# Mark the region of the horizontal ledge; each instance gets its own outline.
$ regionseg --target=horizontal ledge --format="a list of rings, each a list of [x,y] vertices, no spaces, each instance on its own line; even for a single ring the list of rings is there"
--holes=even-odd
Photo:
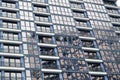
[[[108,74],[105,72],[97,72],[89,71],[88,73],[92,75],[98,75],[102,76],[103,74],[103,76]]]
[[[120,25],[120,23],[118,22],[113,22],[111,21],[113,25]]]
[[[84,21],[88,21],[89,19],[90,18],[85,18],[79,17],[75,17],[73,18],[77,20],[80,21],[78,20]]]
[[[43,6],[48,6],[48,4],[46,3],[34,2],[33,0],[32,4]]]
[[[120,14],[108,13],[110,16],[119,17],[120,17]]]
[[[73,11],[83,12],[87,11],[85,9],[75,8],[71,8]]]
[[[0,9],[11,11],[19,11],[19,9],[15,8],[14,8],[2,7],[1,5]]]
[[[62,71],[63,70],[55,69],[42,69],[43,72],[52,73],[61,73]]]
[[[40,55],[39,57],[43,59],[54,60],[59,59],[59,57],[55,56],[48,56]]]
[[[117,9],[120,9],[118,6],[116,6],[105,4],[105,7]]]
[[[76,28],[83,30],[92,30],[92,28],[88,27],[81,27],[77,26]]]
[[[35,21],[36,24],[45,25],[49,26],[53,25],[53,24],[49,22],[45,22]]]
[[[95,59],[85,59],[85,61],[90,62],[99,63],[103,62],[103,60]]]
[[[8,70],[17,71],[21,71],[25,70],[25,68],[15,67],[1,67],[0,65],[0,70]]]
[[[120,34],[120,31],[115,31],[115,33]]]
[[[87,37],[79,36],[80,39],[85,40],[96,40],[96,38],[92,37]]]
[[[48,47],[57,47],[57,45],[56,44],[52,44],[42,43],[38,43],[39,46]]]
[[[70,2],[77,3],[85,3],[83,1],[75,0],[70,0]]]
[[[25,55],[18,53],[10,53],[0,52],[1,57],[2,55],[6,56],[15,57],[23,57]]]
[[[52,33],[40,32],[37,31],[36,33],[39,35],[42,35],[53,36],[56,34],[54,33]]]
[[[97,48],[92,48],[86,47],[82,47],[83,50],[88,51],[99,51],[99,49]]]
[[[11,18],[5,17],[0,17],[0,19],[11,21],[15,21],[16,22],[21,20],[19,19]]]
[[[19,44],[22,44],[22,41],[15,41],[5,40],[1,40],[0,38],[0,42],[7,43]]]
[[[46,16],[50,16],[50,13],[44,12],[33,11],[33,13],[40,15]]]
[[[18,2],[20,0],[3,0],[5,1],[14,2]]]
[[[107,1],[112,1],[116,2],[118,0],[109,0]]]
[[[4,28],[0,28],[0,30],[13,32],[21,32],[21,30],[15,29]]]

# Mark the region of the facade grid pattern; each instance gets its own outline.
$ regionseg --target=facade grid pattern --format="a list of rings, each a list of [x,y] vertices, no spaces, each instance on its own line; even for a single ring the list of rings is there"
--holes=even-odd
[[[117,0],[0,0],[0,80],[120,80],[120,13],[119,11],[120,7],[117,6],[116,3]]]

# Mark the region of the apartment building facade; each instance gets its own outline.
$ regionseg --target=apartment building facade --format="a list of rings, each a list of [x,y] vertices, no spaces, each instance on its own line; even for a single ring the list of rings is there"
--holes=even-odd
[[[120,16],[119,11],[120,7],[116,6],[116,0],[0,0],[0,80],[120,80]]]

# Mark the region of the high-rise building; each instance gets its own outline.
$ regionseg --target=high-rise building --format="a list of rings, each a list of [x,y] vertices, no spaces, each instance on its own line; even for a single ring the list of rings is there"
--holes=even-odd
[[[120,80],[120,16],[119,11],[120,7],[116,7],[116,0],[0,0],[0,80]]]

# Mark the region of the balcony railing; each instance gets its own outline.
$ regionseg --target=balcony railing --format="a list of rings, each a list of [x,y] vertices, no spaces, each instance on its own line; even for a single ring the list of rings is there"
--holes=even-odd
[[[0,52],[8,53],[12,53],[19,54],[21,53],[19,49],[8,49],[2,48],[1,47]]]
[[[44,8],[40,7],[34,7],[34,11],[40,12],[47,13],[46,6],[45,8],[43,7]]]
[[[14,2],[13,4],[2,2],[2,7],[12,8],[15,9],[16,8],[16,4]]]
[[[24,78],[20,77],[0,77],[0,80],[3,80],[1,79],[6,80],[24,80]]]
[[[118,12],[118,10],[106,10],[110,13],[116,14],[120,14]]]
[[[0,28],[4,28],[13,29],[19,29],[19,26],[3,26]]]
[[[99,67],[91,66],[93,67],[89,67],[89,70],[92,71],[98,71],[102,72],[102,69]]]
[[[33,2],[40,3],[48,3],[44,1],[46,0],[32,0]]]
[[[47,69],[58,69],[60,67],[58,65],[54,64],[51,63],[51,64],[46,63],[42,65],[42,68]]]
[[[12,62],[0,62],[0,66],[9,67],[22,67],[23,64],[22,63]]]
[[[43,43],[50,44],[54,44],[53,40],[46,40],[42,39],[44,40],[39,40],[39,43]]]
[[[52,51],[41,51],[41,55],[50,56],[55,56],[55,53]]]
[[[85,32],[81,31],[81,33],[79,30],[79,36],[87,37],[91,37],[93,36],[89,33],[91,32]]]
[[[2,12],[1,15],[3,17],[12,18],[17,19],[17,14],[16,13],[12,13]],[[11,14],[12,14],[12,15],[11,16]]]
[[[43,27],[45,26],[37,26],[37,31],[40,32],[52,33],[52,30],[51,32],[50,27],[45,27],[47,26]]]
[[[0,39],[4,40],[17,41],[22,41],[18,38],[20,37],[7,36],[4,36],[4,33],[3,36],[0,36]]]

